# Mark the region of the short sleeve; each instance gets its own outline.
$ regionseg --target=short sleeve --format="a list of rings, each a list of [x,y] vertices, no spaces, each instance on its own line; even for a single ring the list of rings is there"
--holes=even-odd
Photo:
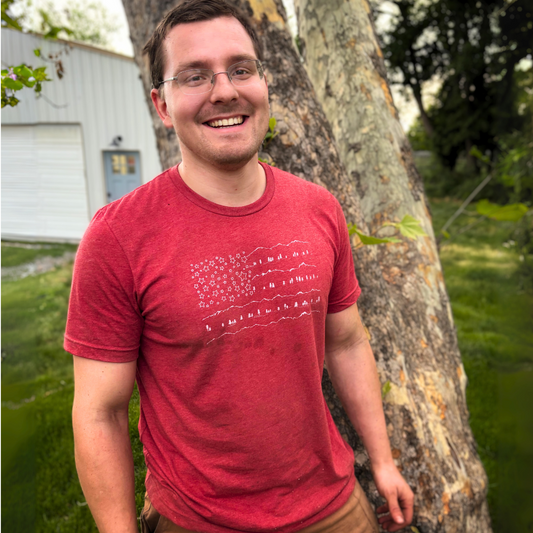
[[[126,362],[135,360],[138,356],[143,324],[143,317],[138,306],[133,275],[126,255],[105,219],[105,212],[101,211],[95,215],[80,244],[75,260],[64,345],[65,350],[77,356],[109,362]]]
[[[355,272],[352,252],[347,225],[345,218],[339,203],[335,199],[335,203],[337,214],[337,252],[331,289],[330,290],[328,304],[328,313],[337,313],[355,304],[360,295],[361,291]]]

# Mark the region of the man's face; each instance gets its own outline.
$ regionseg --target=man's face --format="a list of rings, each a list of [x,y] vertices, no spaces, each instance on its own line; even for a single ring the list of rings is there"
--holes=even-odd
[[[152,90],[152,99],[157,110],[166,127],[174,127],[179,139],[183,158],[186,163],[208,164],[223,168],[239,168],[255,156],[268,129],[269,109],[266,79],[259,80],[249,85],[236,87],[230,82],[226,74],[218,74],[212,91],[202,94],[188,95],[183,93],[174,82],[166,82],[162,99],[156,90]],[[234,17],[222,17],[212,20],[176,25],[168,34],[163,44],[165,57],[164,79],[174,77],[181,71],[193,68],[211,69],[214,73],[228,70],[231,65],[246,59],[257,59],[251,39],[242,25]],[[243,117],[243,122],[238,125],[217,127],[213,124],[216,120]]]

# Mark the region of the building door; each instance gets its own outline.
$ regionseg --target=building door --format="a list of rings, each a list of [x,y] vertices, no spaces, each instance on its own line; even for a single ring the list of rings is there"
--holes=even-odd
[[[64,125],[40,124],[38,125],[2,125],[1,161],[2,181],[2,238],[38,240],[80,240],[90,220],[88,206],[85,159],[80,125]]]
[[[104,152],[104,163],[106,180],[107,200],[111,202],[120,198],[141,185],[140,164],[140,157],[139,152],[134,152],[115,151],[111,152]]]

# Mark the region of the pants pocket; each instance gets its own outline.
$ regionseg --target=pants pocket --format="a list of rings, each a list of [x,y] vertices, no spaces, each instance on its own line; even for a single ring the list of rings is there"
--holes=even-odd
[[[150,501],[147,494],[145,494],[145,503],[142,511],[140,516],[141,528],[141,533],[155,533],[157,527],[161,516],[153,506]]]

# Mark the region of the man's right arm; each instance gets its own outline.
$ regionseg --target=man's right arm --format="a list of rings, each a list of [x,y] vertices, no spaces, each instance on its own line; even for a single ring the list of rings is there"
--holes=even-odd
[[[136,361],[121,363],[108,363],[74,356],[75,394],[73,408],[73,422],[76,466],[83,491],[100,533],[138,533],[135,503],[134,468],[128,425],[128,407],[134,384],[136,369]]]

